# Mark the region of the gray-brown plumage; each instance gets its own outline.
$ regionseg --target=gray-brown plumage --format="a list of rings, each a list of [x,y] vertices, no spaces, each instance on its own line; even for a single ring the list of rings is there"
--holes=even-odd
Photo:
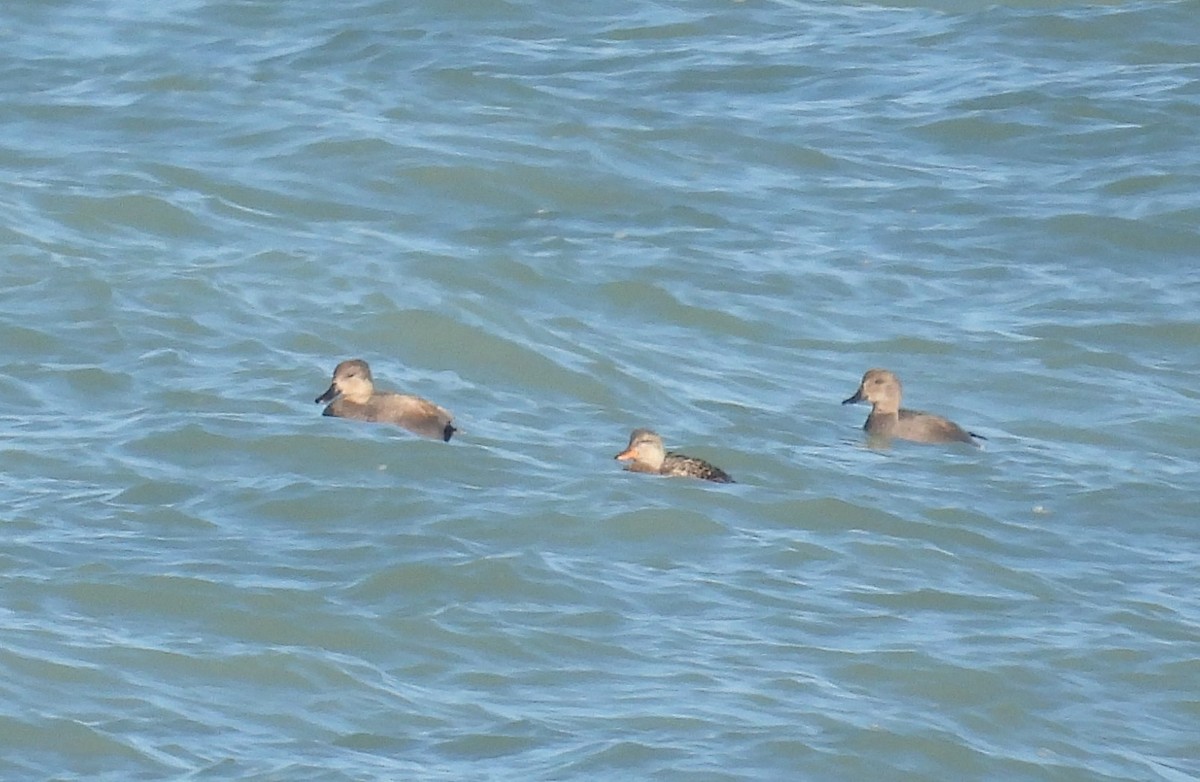
[[[369,365],[359,358],[340,362],[334,370],[331,386],[314,401],[320,403],[330,402],[322,415],[365,421],[395,424],[419,435],[449,441],[456,429],[452,424],[452,413],[424,398],[387,391],[375,391]]]
[[[630,462],[626,469],[630,471],[656,474],[677,477],[692,477],[720,483],[734,483],[733,479],[721,469],[701,459],[665,451],[662,439],[658,434],[648,429],[635,429],[632,433],[627,448],[613,458]]]
[[[976,440],[987,439],[966,430],[946,418],[929,413],[901,408],[902,386],[897,376],[886,369],[869,369],[864,375],[856,393],[841,404],[849,404],[866,401],[872,404],[872,410],[862,428],[872,437],[883,438],[896,438],[923,443],[967,442],[978,447]]]

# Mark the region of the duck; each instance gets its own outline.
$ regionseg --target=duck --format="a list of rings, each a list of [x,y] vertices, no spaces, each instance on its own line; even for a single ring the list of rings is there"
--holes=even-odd
[[[371,422],[395,424],[421,436],[449,441],[457,428],[452,424],[453,416],[448,410],[421,397],[393,392],[375,390],[372,374],[368,363],[360,358],[341,361],[334,370],[331,384],[325,392],[315,399],[315,403],[328,403],[322,415]]]
[[[650,429],[638,428],[633,431],[626,449],[613,458],[630,462],[626,469],[633,472],[649,473],[674,477],[692,477],[719,483],[734,483],[733,479],[723,470],[701,459],[666,451],[661,436]]]
[[[863,428],[872,438],[888,439],[895,438],[921,443],[940,443],[963,442],[979,447],[979,440],[987,440],[983,436],[976,434],[941,416],[926,412],[901,408],[902,386],[898,377],[891,371],[874,367],[865,373],[855,394],[842,401],[843,405],[866,401],[873,405]]]

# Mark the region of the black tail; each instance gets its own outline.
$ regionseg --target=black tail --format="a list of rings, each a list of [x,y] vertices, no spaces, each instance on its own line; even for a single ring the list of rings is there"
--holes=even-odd
[[[458,430],[451,423],[447,423],[443,431],[443,438],[444,442],[449,442],[454,432]]]

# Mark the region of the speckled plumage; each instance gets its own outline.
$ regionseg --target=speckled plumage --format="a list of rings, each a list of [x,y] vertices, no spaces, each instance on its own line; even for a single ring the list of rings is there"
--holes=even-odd
[[[882,369],[871,369],[866,372],[855,394],[841,403],[850,404],[865,401],[872,403],[872,410],[862,428],[873,438],[895,438],[924,443],[966,442],[978,447],[976,440],[987,439],[966,430],[944,417],[921,411],[900,408],[902,387],[898,377],[892,372]]]
[[[661,437],[656,433],[648,429],[637,429],[632,432],[627,448],[613,458],[630,462],[626,469],[633,472],[641,472],[676,477],[689,477],[722,483],[733,483],[733,479],[724,471],[708,462],[701,459],[677,453],[665,451]]]
[[[400,426],[418,435],[449,441],[456,429],[452,424],[452,413],[424,398],[387,391],[375,391],[369,365],[359,358],[341,362],[335,369],[330,387],[316,399],[316,403],[329,402],[322,415],[371,422],[388,423]]]

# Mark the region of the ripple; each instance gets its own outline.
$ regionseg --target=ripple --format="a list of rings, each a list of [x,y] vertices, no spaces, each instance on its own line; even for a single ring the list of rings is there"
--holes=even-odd
[[[541,7],[506,1],[402,7],[387,0],[249,6],[202,0],[150,11],[130,4],[15,9],[0,52],[0,85],[13,118],[0,160],[14,175],[3,201],[9,255],[0,276],[0,449],[4,470],[0,668],[5,669],[0,750],[17,777],[321,779],[643,777],[674,779],[863,779],[998,778],[1179,779],[1195,775],[1197,624],[1194,551],[1197,333],[1195,154],[1194,3],[1078,7],[894,2],[860,6]],[[367,358],[383,386],[422,394],[454,410],[463,431],[449,444],[422,441],[394,428],[324,418],[312,402],[336,361]],[[906,378],[906,404],[941,411],[989,435],[981,451],[862,443],[862,415],[839,405],[866,368],[878,364]],[[724,487],[624,473],[611,457],[639,425],[659,427],[672,446],[727,466],[740,482]]]

